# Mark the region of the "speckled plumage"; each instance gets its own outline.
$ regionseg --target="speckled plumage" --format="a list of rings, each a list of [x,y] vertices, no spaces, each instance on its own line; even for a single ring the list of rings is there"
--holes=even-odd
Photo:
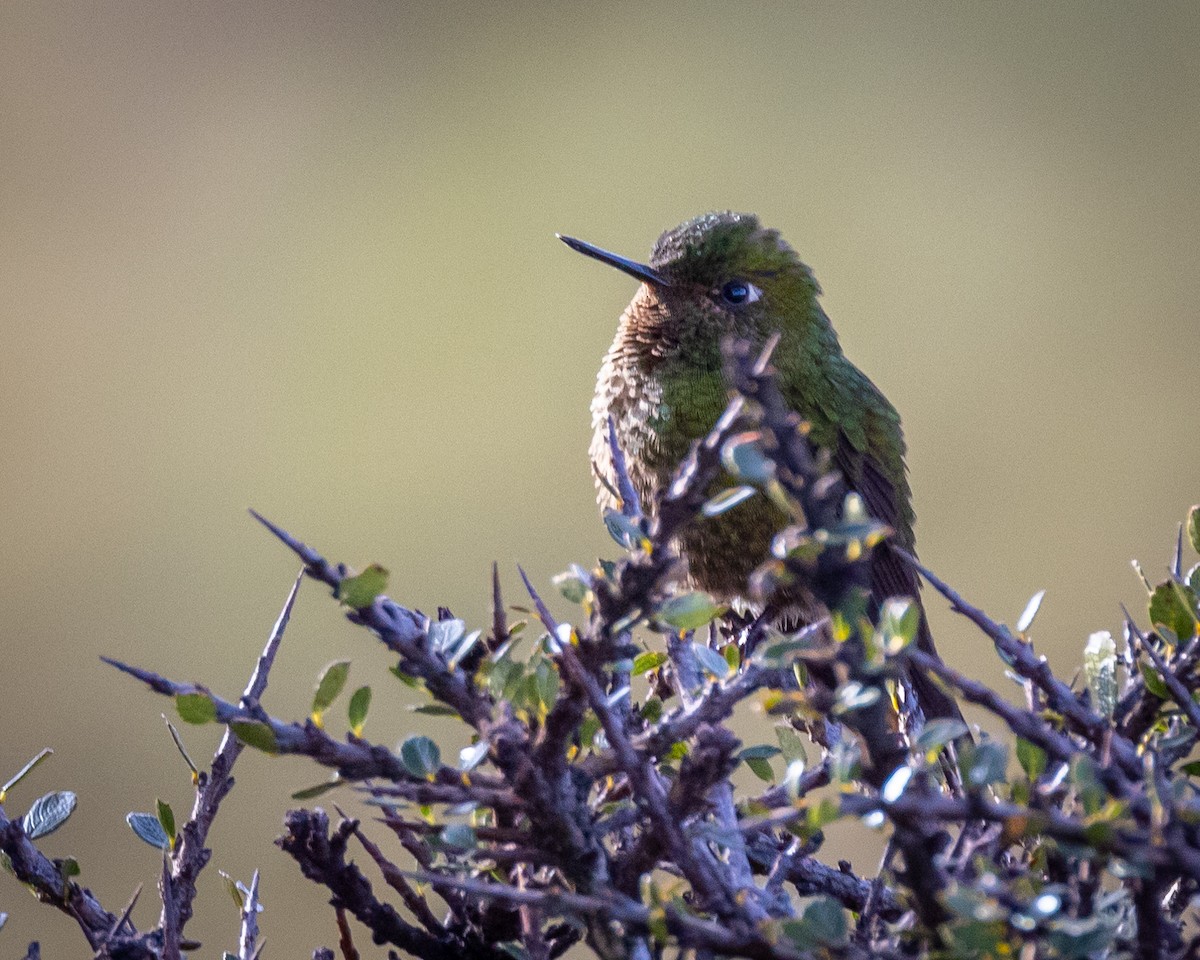
[[[612,415],[631,479],[649,508],[692,442],[707,433],[729,400],[721,373],[720,342],[731,333],[761,342],[776,331],[782,336],[773,358],[786,399],[811,425],[814,442],[831,451],[849,486],[861,494],[870,512],[893,528],[897,545],[913,550],[913,515],[904,459],[905,447],[898,413],[872,382],[845,357],[829,320],[817,301],[820,290],[812,274],[775,230],[765,229],[752,214],[706,213],[662,235],[653,247],[648,274],[663,282],[644,282],[620,318],[617,333],[601,367],[591,408],[594,433],[590,451],[597,474],[597,494],[602,507],[615,506],[610,488],[616,487],[607,437],[607,419]],[[769,556],[770,538],[786,520],[765,498],[757,497],[716,518],[691,525],[679,543],[692,583],[726,600],[743,594],[749,573]],[[877,552],[873,570],[874,601],[897,595],[918,596],[918,584],[910,569],[884,547]],[[952,700],[934,688],[917,690],[927,716],[958,716]],[[757,299],[736,306],[723,297],[723,287],[732,282],[750,284]],[[920,644],[932,652],[932,639],[922,620]]]

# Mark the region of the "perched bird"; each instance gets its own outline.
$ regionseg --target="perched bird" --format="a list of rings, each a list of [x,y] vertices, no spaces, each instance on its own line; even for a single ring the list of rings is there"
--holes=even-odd
[[[632,481],[648,508],[692,443],[711,429],[730,399],[722,371],[721,343],[729,334],[762,342],[777,331],[781,338],[772,358],[785,399],[811,426],[810,439],[830,451],[849,488],[859,493],[872,516],[892,527],[896,545],[913,552],[913,517],[900,418],[889,400],[844,356],[834,329],[818,301],[820,289],[811,272],[777,231],[763,228],[754,215],[724,212],[701,215],[660,236],[646,265],[569,237],[560,237],[569,247],[642,281],[621,317],[616,336],[601,366],[591,409],[594,433],[590,449],[601,508],[614,507],[616,483],[608,435],[610,416]],[[756,497],[723,514],[689,526],[679,544],[692,583],[726,601],[745,594],[749,574],[770,556],[770,539],[787,521],[783,513],[764,497]],[[920,603],[916,574],[884,544],[877,549],[872,564],[872,614],[887,597],[908,596]],[[953,698],[922,676],[912,680],[924,716],[961,718]],[[925,652],[936,653],[922,608],[918,644]]]

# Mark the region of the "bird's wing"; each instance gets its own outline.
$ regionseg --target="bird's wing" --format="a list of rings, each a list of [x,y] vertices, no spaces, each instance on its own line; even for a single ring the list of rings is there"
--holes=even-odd
[[[915,571],[891,549],[891,542],[911,553],[913,549],[912,516],[903,461],[903,440],[899,439],[898,422],[888,452],[899,451],[890,465],[890,473],[899,478],[900,489],[870,450],[859,450],[842,434],[833,460],[850,487],[861,496],[869,514],[894,529],[893,539],[877,546],[872,559],[871,575],[872,581],[871,616],[877,618],[879,606],[889,597],[912,597],[920,609],[920,624],[916,642],[919,648],[932,655],[937,653],[920,596],[920,581]],[[924,674],[915,674],[912,679],[921,708],[927,718],[962,719],[962,714],[953,698]]]
[[[869,452],[858,451],[842,437],[835,453],[834,463],[843,474],[848,486],[862,497],[867,511],[871,516],[892,528],[897,545],[908,550],[913,549],[909,513],[901,498],[908,498],[908,489],[898,490],[879,463]],[[872,597],[875,608],[890,596],[909,596],[919,598],[919,582],[914,571],[885,545],[876,551],[872,566]]]

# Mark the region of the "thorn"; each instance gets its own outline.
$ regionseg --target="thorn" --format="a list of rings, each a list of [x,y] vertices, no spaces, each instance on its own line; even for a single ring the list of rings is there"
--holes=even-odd
[[[110,941],[129,920],[130,916],[140,897],[143,887],[140,882],[133,892],[131,897],[122,913],[117,919],[106,935],[105,942]]]
[[[752,371],[753,375],[758,376],[764,375],[771,358],[781,339],[781,333],[778,330],[769,337],[767,341],[755,362]]]
[[[267,519],[252,508],[248,508],[248,512],[284,544],[301,558],[308,567],[320,567],[324,562],[324,558],[302,542],[293,537],[289,533]]]
[[[149,686],[155,692],[169,696],[175,696],[178,691],[177,686],[165,678],[153,672],[129,665],[112,658],[101,656],[100,659],[105,663],[124,673],[133,677]]]
[[[534,603],[541,621],[551,633],[557,637],[557,623],[535,589],[522,567],[518,564],[518,571],[529,594]]]
[[[1146,641],[1145,636],[1137,626],[1134,620],[1123,602],[1122,601],[1119,605],[1125,619],[1125,626],[1143,645]]]
[[[626,462],[617,437],[615,418],[610,414],[607,419],[608,441],[611,453],[614,471],[617,477],[618,491],[621,502],[622,513],[628,518],[636,520],[641,518],[642,510],[639,496],[629,476]]]
[[[247,706],[257,702],[266,690],[270,671],[273,667],[277,653],[291,616],[298,593],[306,571],[302,569],[298,574],[291,588],[266,644],[257,661],[242,695],[242,702]]]
[[[498,564],[494,561],[492,567],[492,600],[493,604],[492,613],[493,625],[492,623],[494,649],[498,649],[508,638],[508,631],[506,615],[503,604],[500,581],[498,570]]]

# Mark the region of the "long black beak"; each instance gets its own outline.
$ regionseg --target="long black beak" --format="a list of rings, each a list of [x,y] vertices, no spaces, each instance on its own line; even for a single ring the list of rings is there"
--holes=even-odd
[[[649,266],[620,256],[580,240],[560,234],[555,235],[573,250],[613,267],[641,281],[656,287],[669,287],[669,282]]]

